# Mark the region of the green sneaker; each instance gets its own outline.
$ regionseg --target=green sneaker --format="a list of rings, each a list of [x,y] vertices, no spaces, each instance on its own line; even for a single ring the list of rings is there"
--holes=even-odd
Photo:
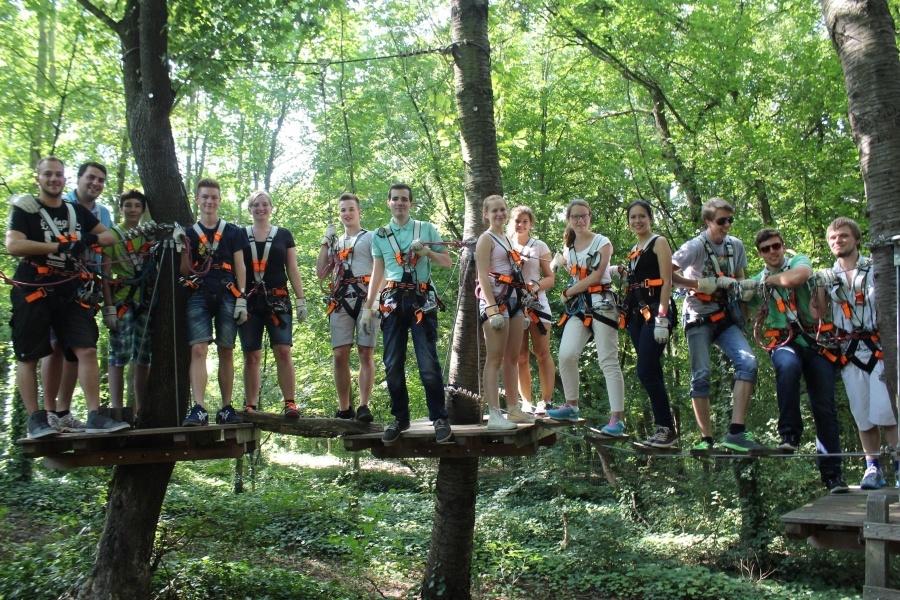
[[[727,448],[737,452],[748,452],[752,450],[765,450],[765,447],[755,441],[751,434],[744,432],[737,434],[727,434],[723,440],[722,445]]]
[[[714,445],[706,440],[702,440],[692,448],[692,452],[709,452],[714,449]]]

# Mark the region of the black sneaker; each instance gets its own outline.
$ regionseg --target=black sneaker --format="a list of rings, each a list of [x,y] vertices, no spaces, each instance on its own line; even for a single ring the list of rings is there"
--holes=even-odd
[[[782,436],[781,443],[776,447],[780,450],[787,452],[794,452],[798,450],[800,446],[800,436],[793,433],[787,433]]]
[[[452,440],[452,431],[448,419],[444,418],[442,419],[438,419],[433,422],[435,433],[435,438],[437,443],[450,443]]]
[[[399,421],[395,419],[385,430],[382,437],[382,441],[385,445],[389,445],[395,442],[400,436],[402,432],[408,430],[410,427],[410,421]]]
[[[823,477],[824,484],[831,494],[845,493],[849,491],[849,487],[844,480],[841,474],[835,474],[833,475]]]
[[[55,435],[60,432],[49,424],[46,410],[37,410],[29,416],[27,427],[28,431],[26,436],[30,439],[35,439]]]
[[[85,432],[89,434],[106,433],[110,433],[131,428],[130,424],[113,419],[96,411],[89,411]]]
[[[220,425],[235,424],[242,423],[243,421],[231,404],[229,404],[222,407],[216,414],[216,423]]]
[[[678,437],[673,428],[662,426],[657,426],[655,433],[644,442],[644,445],[647,446],[664,449],[674,447],[677,443]]]
[[[203,426],[207,426],[209,422],[208,419],[208,412],[198,404],[194,404],[185,420],[183,421],[182,426],[186,427]]]
[[[355,417],[355,413],[352,407],[351,407],[346,410],[338,410],[335,414],[335,418],[347,420],[351,420]]]
[[[360,405],[356,411],[356,419],[361,422],[367,423],[371,423],[374,419],[368,405]]]

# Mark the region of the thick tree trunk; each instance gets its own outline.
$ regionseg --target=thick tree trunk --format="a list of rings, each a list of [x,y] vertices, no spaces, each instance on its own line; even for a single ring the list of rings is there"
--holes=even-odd
[[[117,34],[121,42],[128,132],[151,215],[159,223],[190,223],[192,218],[178,165],[169,117],[175,101],[168,68],[167,5],[165,0],[128,0],[121,21],[115,21],[88,0],[78,0],[84,7]],[[161,506],[174,463],[156,465],[117,467],[111,483],[106,521],[92,575],[81,591],[83,598],[147,598],[152,588],[150,557]],[[145,404],[141,412],[141,425],[153,427],[177,425],[185,413],[188,396],[188,373],[189,357],[184,328],[184,291],[176,283],[179,258],[171,248],[161,256],[157,288],[158,302],[154,310],[153,361]]]
[[[841,62],[849,104],[848,108],[853,137],[860,155],[860,167],[865,187],[873,255],[876,274],[876,301],[879,328],[884,352],[886,382],[896,398],[897,388],[897,375],[896,363],[898,351],[897,328],[898,308],[896,304],[897,282],[892,237],[900,234],[900,91],[900,60],[898,54],[895,25],[886,0],[822,0],[823,13],[834,47]]]
[[[503,193],[495,130],[489,42],[487,32],[489,3],[485,0],[451,0],[451,20],[453,33],[457,112],[461,127],[462,153],[465,169],[465,189],[466,201],[464,238],[473,238],[483,231],[482,202],[487,195]],[[422,592],[422,598],[441,598],[466,599],[471,597],[471,561],[474,531],[478,468],[478,459],[441,459],[437,481],[435,515]],[[460,301],[451,357],[449,384],[476,392],[481,365],[478,357],[484,354],[472,351],[481,344],[477,312],[474,300],[474,246],[463,252],[459,293]],[[448,405],[452,423],[473,423],[481,420],[481,405],[473,399],[464,395],[450,394]]]

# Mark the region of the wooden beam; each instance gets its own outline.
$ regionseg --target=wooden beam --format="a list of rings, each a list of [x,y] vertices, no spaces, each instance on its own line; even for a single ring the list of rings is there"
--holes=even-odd
[[[47,468],[56,469],[92,466],[136,465],[169,462],[231,458],[237,458],[252,450],[242,445],[228,445],[228,446],[179,449],[174,448],[164,449],[126,449],[119,451],[112,450],[95,452],[87,454],[62,454],[44,457],[43,463]]]
[[[877,588],[884,588],[888,587],[889,557],[890,552],[886,542],[874,539],[866,539],[865,562],[865,585]],[[886,495],[870,495],[867,500],[866,507],[866,524],[888,524],[889,503]]]
[[[863,589],[863,596],[864,600],[900,600],[900,591],[891,589],[865,585]]]
[[[381,433],[384,429],[384,425],[376,423],[365,423],[353,420],[330,418],[307,418],[289,419],[280,414],[259,412],[242,412],[241,415],[245,423],[251,423],[261,429],[277,433],[312,438],[331,438],[351,434]]]

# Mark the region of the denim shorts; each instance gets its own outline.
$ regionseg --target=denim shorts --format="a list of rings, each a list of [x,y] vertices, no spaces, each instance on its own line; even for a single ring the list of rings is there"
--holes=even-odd
[[[213,342],[218,346],[225,348],[234,348],[237,334],[237,325],[234,317],[235,299],[230,293],[223,295],[214,313],[207,304],[212,304],[212,300],[207,301],[207,296],[201,291],[192,292],[187,304],[186,313],[188,345]],[[213,321],[215,324],[216,338],[213,340]]]
[[[292,305],[288,303],[288,312],[278,315],[281,325],[276,325],[268,313],[251,313],[245,323],[239,327],[238,332],[241,343],[241,348],[243,352],[262,350],[264,328],[268,333],[271,348],[278,345],[292,346]]]

